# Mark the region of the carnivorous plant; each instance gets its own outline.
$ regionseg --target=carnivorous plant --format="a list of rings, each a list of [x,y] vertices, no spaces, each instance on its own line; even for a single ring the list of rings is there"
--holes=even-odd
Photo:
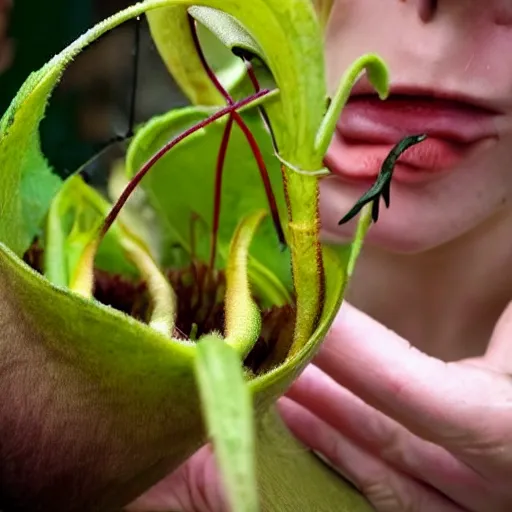
[[[318,208],[319,180],[329,172],[322,164],[338,119],[355,81],[364,71],[383,100],[387,93],[387,68],[377,55],[364,55],[345,72],[337,92],[328,99],[321,34],[332,2],[319,2],[319,17],[310,0],[145,0],[98,24],[28,78],[0,122],[0,385],[3,397],[0,407],[0,506],[6,510],[99,511],[120,510],[211,439],[232,511],[367,511],[367,502],[349,484],[290,436],[274,409],[277,400],[312,359],[336,315],[365,234],[371,222],[369,203],[378,204],[381,193],[388,204],[393,160],[389,160],[377,186],[350,215],[363,210],[353,244],[340,252],[321,245]],[[108,199],[75,175],[62,182],[41,153],[38,129],[51,93],[68,64],[84,48],[112,28],[145,13],[162,59],[193,105],[158,117],[137,129],[126,158],[112,175]],[[234,53],[234,67],[219,80],[202,52],[195,24],[204,24]],[[257,66],[268,68],[276,87],[262,89],[257,79]],[[397,149],[394,159],[419,137]]]

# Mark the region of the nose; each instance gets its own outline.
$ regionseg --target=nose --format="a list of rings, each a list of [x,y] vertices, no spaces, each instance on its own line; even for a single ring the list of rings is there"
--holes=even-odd
[[[421,20],[425,23],[429,22],[434,16],[437,10],[438,4],[438,0],[416,0],[418,7],[417,6],[419,16]],[[406,2],[409,0],[400,0]]]

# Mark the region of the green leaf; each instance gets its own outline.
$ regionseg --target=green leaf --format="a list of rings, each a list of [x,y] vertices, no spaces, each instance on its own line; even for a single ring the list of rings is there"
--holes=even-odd
[[[165,266],[171,262],[170,248],[177,242],[190,254],[193,245],[198,258],[206,262],[209,258],[213,209],[213,197],[216,157],[226,121],[220,120],[186,139],[155,165],[142,184],[150,203],[156,211],[163,229],[169,238],[163,240],[162,261]],[[218,266],[225,267],[229,244],[240,219],[255,211],[267,208],[267,201],[260,175],[249,146],[240,130],[234,126],[225,164],[222,197],[222,205],[218,243],[219,253]],[[249,264],[249,276],[260,295],[271,303],[279,305],[290,301],[290,293],[293,288],[290,269],[289,252],[280,253],[278,240],[271,221],[266,219],[256,234],[251,248]],[[139,131],[130,146],[127,158],[127,171],[130,177],[165,143],[178,133],[207,117],[210,110],[197,107],[190,107],[155,118]],[[256,113],[246,113],[244,118],[259,143],[268,166],[271,181],[282,215],[286,210],[279,162],[274,158],[271,142]],[[191,243],[190,234],[191,230],[190,223],[195,214],[202,220],[196,224],[195,244]]]
[[[1,458],[8,461],[13,470],[4,472],[2,479],[2,503],[14,503],[22,510],[42,509],[63,512],[76,506],[76,510],[118,510],[153,485],[189,457],[205,440],[194,373],[195,347],[173,341],[150,328],[119,312],[56,287],[24,265],[10,250],[0,243],[0,358],[1,364],[0,387],[4,392],[0,414]],[[20,426],[14,432],[10,426],[12,420]],[[39,425],[36,436],[29,425]],[[62,479],[66,480],[66,493],[62,488]]]
[[[270,70],[280,91],[279,98],[265,104],[283,161],[290,231],[289,236],[298,314],[293,350],[298,351],[304,346],[314,329],[321,310],[323,282],[322,260],[319,239],[318,198],[318,182],[314,177],[301,175],[302,171],[317,171],[323,167],[323,156],[317,152],[316,137],[323,122],[326,96],[326,85],[322,39],[319,23],[310,0],[275,0],[263,2],[245,2],[243,10],[225,1],[221,8],[227,14],[236,17],[236,23],[231,23],[229,17],[210,12],[209,28],[223,38],[231,47],[249,45],[252,51],[258,54]],[[183,50],[182,61],[194,53],[189,28],[182,24],[182,30],[164,33],[164,22],[160,19],[162,26],[157,31],[161,37],[160,51],[164,56],[168,52],[172,53],[173,40],[179,40]],[[191,76],[202,75],[196,59],[192,64]]]
[[[28,248],[37,233],[51,202],[61,183],[60,177],[55,175],[40,152],[40,143],[38,134],[34,133],[33,116],[37,114],[37,105],[29,105],[25,108],[21,97],[10,106],[0,122],[0,240],[5,240],[19,256]],[[36,80],[36,75],[32,75],[32,80]]]
[[[357,260],[361,252],[365,238],[372,224],[372,211],[371,206],[365,206],[362,210],[357,225],[356,233],[352,243],[350,253],[347,269],[348,278],[352,277]]]
[[[249,49],[258,55],[268,67],[281,93],[278,99],[267,104],[267,109],[276,133],[280,150],[287,161],[305,170],[316,170],[322,165],[314,151],[314,140],[325,112],[326,80],[321,30],[311,0],[254,0],[249,3],[238,0],[212,1],[195,4],[191,12],[207,23],[209,28],[230,46]],[[191,98],[195,93],[199,98],[208,89],[206,105],[219,104],[214,98],[215,93],[196,54],[185,7],[176,7],[153,12],[148,17],[152,33],[164,61],[173,75],[177,77]],[[176,52],[176,44],[181,52]]]
[[[334,2],[334,0],[312,0],[316,8],[321,26],[325,29],[328,23]]]
[[[250,85],[246,75],[246,65],[238,58],[206,27],[202,24],[198,23],[197,30],[201,46],[207,60],[223,87],[234,96],[241,98],[239,89],[244,89]],[[249,89],[250,93],[253,90]]]
[[[65,287],[69,285],[76,272],[80,259],[87,246],[95,236],[110,207],[107,201],[91,188],[79,177],[71,177],[66,182],[52,203],[48,217],[45,240],[45,276],[54,284]],[[116,238],[116,232],[113,230],[108,232],[101,245],[96,260],[97,267],[115,274],[121,274],[137,278],[139,272],[135,266],[127,261],[124,251]]]
[[[205,26],[221,40],[224,45],[232,51],[240,49],[254,55],[264,57],[264,53],[258,44],[241,24],[232,16],[217,9],[206,7],[197,7],[192,7],[188,10],[191,15]]]
[[[236,22],[233,18],[217,10],[205,7],[192,7],[188,9],[174,6],[149,12],[148,17],[151,34],[156,46],[160,53],[165,64],[175,80],[194,105],[210,106],[223,104],[225,100],[212,84],[203,67],[201,60],[197,54],[189,23],[189,13],[200,23],[198,32],[206,56],[224,87],[229,91],[233,91],[245,77],[245,65],[231,53],[230,49],[217,40],[219,35],[212,24],[208,22],[211,15],[216,17],[215,21],[221,23],[229,19],[231,23],[230,28],[234,25],[238,27],[237,35],[241,35],[244,41],[251,41],[250,37]]]
[[[349,98],[353,86],[361,76],[363,72],[367,73],[368,79],[378,93],[380,98],[383,100],[388,96],[389,90],[389,73],[386,65],[382,59],[376,54],[366,54],[359,58],[349,66],[342,77],[337,90],[332,100],[316,136],[316,150],[320,158],[324,158],[330,145],[337,122],[338,123],[341,113]]]
[[[171,336],[174,328],[176,309],[176,297],[169,282],[155,263],[146,244],[134,234],[118,219],[112,226],[98,247],[98,239],[101,226],[111,209],[111,205],[89,186],[79,176],[69,178],[54,202],[50,211],[47,234],[45,257],[45,275],[55,284],[67,287],[76,292],[86,296],[92,296],[94,285],[94,277],[95,261],[100,253],[110,257],[109,264],[130,267],[128,262],[132,262],[135,270],[145,281],[152,301],[153,309],[149,325],[166,336]],[[102,247],[106,241],[111,253],[106,253]]]
[[[258,308],[252,297],[249,282],[247,268],[248,252],[256,231],[267,213],[263,211],[253,214],[240,222],[231,242],[226,273],[227,281],[225,303],[226,342],[238,352],[242,360],[246,358],[258,339],[261,329],[261,316]]]
[[[218,336],[210,335],[200,340],[197,347],[196,374],[202,400],[204,414],[209,434],[213,442],[217,461],[223,479],[231,509],[238,512],[258,512],[258,502],[255,463],[255,429],[251,395],[246,383],[238,354]]]

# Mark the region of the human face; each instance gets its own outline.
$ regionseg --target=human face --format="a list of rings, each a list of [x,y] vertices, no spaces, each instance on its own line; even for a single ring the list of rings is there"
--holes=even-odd
[[[334,90],[343,72],[358,57],[367,52],[376,52],[387,62],[391,75],[391,96],[384,104],[373,97],[364,78],[357,85],[341,119],[327,159],[328,166],[337,174],[322,182],[321,211],[326,240],[340,241],[348,236],[353,227],[336,224],[370,185],[392,145],[405,136],[426,132],[430,138],[403,155],[403,164],[397,166],[391,192],[391,209],[382,211],[378,224],[370,232],[369,242],[396,252],[421,252],[456,239],[502,211],[512,210],[512,0],[438,0],[431,13],[426,8],[431,3],[421,0],[335,0],[326,38],[326,53],[330,91]]]

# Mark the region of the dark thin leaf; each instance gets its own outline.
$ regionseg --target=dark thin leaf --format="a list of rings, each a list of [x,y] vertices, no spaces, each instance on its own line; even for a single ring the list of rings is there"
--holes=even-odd
[[[390,187],[394,169],[399,157],[409,148],[425,140],[427,136],[423,135],[410,136],[400,141],[392,150],[382,165],[381,170],[374,185],[361,197],[350,211],[339,221],[339,225],[346,223],[357,215],[365,205],[373,201],[372,210],[372,217],[374,222],[377,222],[379,214],[379,203],[381,195],[387,208],[390,204]]]

